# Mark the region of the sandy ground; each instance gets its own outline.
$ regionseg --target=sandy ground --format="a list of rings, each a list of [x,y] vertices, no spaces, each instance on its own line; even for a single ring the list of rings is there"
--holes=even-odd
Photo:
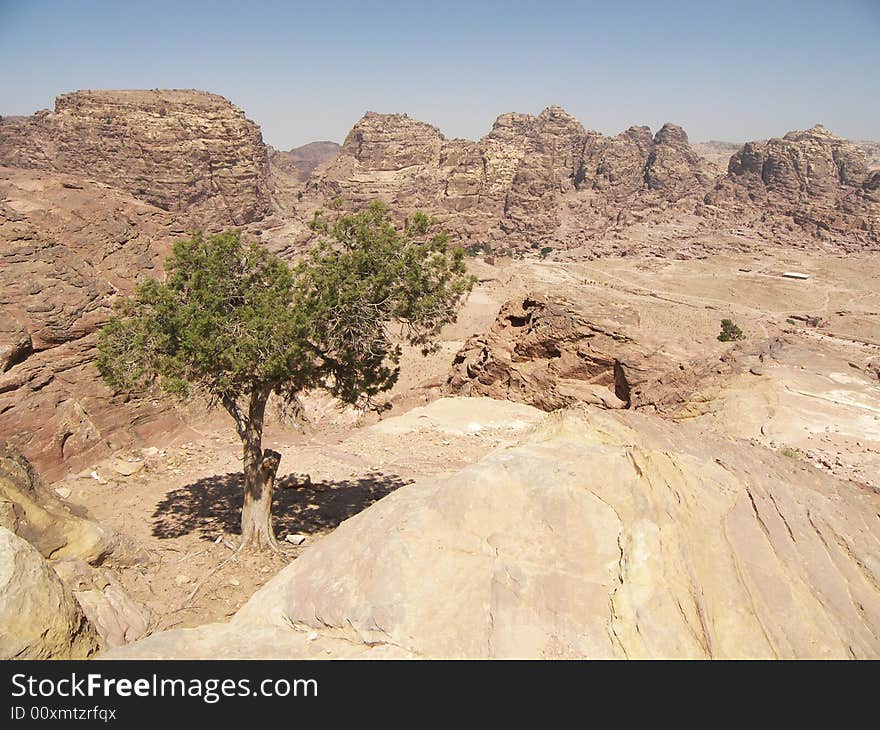
[[[443,331],[441,351],[427,358],[407,352],[398,386],[387,396],[394,407],[383,420],[341,411],[321,397],[306,399],[307,424],[294,427],[272,422],[263,443],[283,454],[274,512],[277,536],[304,535],[301,546],[288,545],[285,555],[245,555],[224,564],[235,547],[241,501],[240,445],[224,415],[205,419],[171,442],[117,456],[122,462],[100,464],[54,484],[71,503],[85,508],[93,518],[137,539],[150,555],[150,562],[118,569],[127,592],[153,610],[153,630],[202,624],[232,615],[272,574],[339,523],[407,482],[459,469],[517,438],[540,414],[527,407],[510,404],[510,413],[498,422],[487,423],[478,398],[450,409],[446,419],[424,418],[419,406],[436,398],[454,354],[468,336],[487,329],[505,299],[532,291],[585,299],[671,352],[719,357],[731,347],[717,341],[720,318],[733,318],[746,332],[746,370],[701,399],[701,407],[690,414],[727,433],[779,450],[846,478],[880,489],[880,383],[870,364],[880,362],[880,256],[828,257],[775,248],[683,260],[624,257],[572,262],[499,260],[495,266],[476,260],[472,265],[480,280],[457,322]],[[783,279],[781,273],[793,270],[808,273],[807,281]],[[765,344],[781,338],[784,344],[765,357]]]

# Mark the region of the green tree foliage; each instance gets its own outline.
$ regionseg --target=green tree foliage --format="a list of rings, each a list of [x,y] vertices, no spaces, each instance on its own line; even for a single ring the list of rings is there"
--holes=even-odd
[[[308,389],[323,388],[345,403],[367,408],[375,395],[391,388],[398,378],[402,343],[418,346],[426,354],[434,349],[441,327],[454,320],[460,304],[475,282],[467,273],[463,250],[450,247],[445,232],[434,232],[435,221],[418,212],[399,231],[386,205],[376,202],[363,211],[327,223],[319,212],[310,225],[324,237],[305,258],[292,267],[257,243],[245,242],[237,229],[209,237],[198,233],[176,244],[165,265],[166,281],[148,280],[124,303],[99,334],[97,366],[106,382],[120,391],[137,393],[155,385],[183,399],[197,391],[232,415],[244,448],[245,503],[242,515],[243,546],[275,547],[270,514],[272,488],[280,456],[261,447],[264,409],[271,392],[289,402]]]
[[[721,319],[721,331],[717,338],[720,341],[725,342],[738,340],[742,340],[745,336],[740,328],[730,319]]]

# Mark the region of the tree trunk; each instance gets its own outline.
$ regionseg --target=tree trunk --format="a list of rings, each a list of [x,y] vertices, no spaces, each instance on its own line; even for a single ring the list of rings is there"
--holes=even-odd
[[[242,549],[264,550],[268,549],[279,550],[272,526],[271,511],[274,483],[281,455],[274,451],[261,449],[264,413],[270,390],[266,388],[259,388],[252,391],[248,417],[243,436],[244,500],[241,519]]]

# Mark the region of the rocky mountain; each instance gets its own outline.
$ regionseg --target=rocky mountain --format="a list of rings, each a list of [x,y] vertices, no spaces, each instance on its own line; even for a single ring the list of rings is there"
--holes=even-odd
[[[694,427],[628,411],[603,411],[589,407],[552,413],[516,446],[500,449],[459,472],[401,487],[311,546],[252,597],[229,622],[163,632],[108,653],[111,658],[356,657],[588,658],[827,658],[872,657],[880,652],[880,603],[878,599],[877,494],[757,446]]]
[[[589,131],[560,107],[548,107],[540,115],[506,114],[497,119],[491,132],[478,142],[445,138],[437,128],[402,115],[367,113],[348,134],[339,157],[313,176],[308,188],[324,198],[340,196],[346,204],[357,206],[377,196],[408,208],[423,207],[435,212],[464,239],[500,238],[504,245],[535,249],[548,244],[570,247],[600,234],[612,223],[642,207],[664,207],[686,199],[697,202],[714,181],[709,165],[691,149],[683,129],[668,123],[654,136],[647,127],[634,127],[613,138]]]
[[[746,143],[730,160],[727,175],[720,179],[707,198],[707,203],[726,208],[742,219],[758,216],[774,225],[785,227],[797,226],[820,239],[849,241],[853,244],[877,244],[880,239],[880,172],[869,172],[864,152],[852,143],[831,133],[820,124],[806,131],[790,132],[780,139]]]
[[[714,140],[704,142],[692,143],[692,148],[700,155],[717,166],[721,172],[726,171],[731,157],[743,147],[742,143],[738,143]],[[880,169],[880,142],[860,140],[853,140],[852,144],[862,150],[866,157],[867,166],[869,170]]]
[[[270,165],[291,175],[301,182],[306,182],[314,170],[320,165],[330,161],[340,154],[342,147],[338,143],[329,141],[317,141],[300,146],[287,151],[277,150],[269,146],[269,161]]]
[[[716,140],[711,140],[704,142],[692,143],[693,150],[702,157],[714,165],[720,175],[726,172],[729,163],[730,157],[741,149],[742,143],[729,142]]]
[[[18,445],[47,477],[52,478],[151,433],[166,432],[180,422],[167,404],[144,399],[127,402],[101,383],[93,363],[96,330],[108,319],[115,296],[129,292],[143,277],[158,276],[174,235],[183,233],[167,212],[117,190],[70,175],[0,167],[0,436]]]
[[[880,213],[876,205],[878,178],[869,171],[863,150],[819,126],[805,132],[791,132],[781,139],[736,146],[729,143],[707,143],[693,147],[681,127],[667,123],[655,135],[646,127],[633,127],[611,138],[589,130],[559,107],[549,107],[538,115],[504,114],[497,119],[490,133],[477,142],[447,138],[435,127],[403,115],[367,113],[348,134],[339,157],[314,172],[306,187],[316,204],[338,197],[345,209],[355,209],[378,196],[405,210],[424,208],[437,216],[467,246],[501,249],[567,249],[581,247],[601,253],[635,226],[682,223],[694,233],[736,229],[744,224],[763,229],[771,236],[781,233],[817,239],[847,248],[879,245]]]
[[[54,111],[41,111],[30,117],[0,120],[0,165],[73,174],[103,183],[203,227],[212,229],[245,224],[263,217],[270,209],[267,153],[259,128],[225,98],[195,90],[81,91],[57,97]]]

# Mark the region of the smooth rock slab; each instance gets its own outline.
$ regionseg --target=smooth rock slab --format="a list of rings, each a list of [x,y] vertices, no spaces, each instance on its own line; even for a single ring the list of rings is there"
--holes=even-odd
[[[229,623],[161,633],[109,653],[114,657],[379,657],[804,658],[879,657],[880,653],[880,495],[759,447],[651,416],[586,407],[549,415],[518,447],[499,450],[451,477],[412,484],[398,489],[317,542],[255,594]]]

